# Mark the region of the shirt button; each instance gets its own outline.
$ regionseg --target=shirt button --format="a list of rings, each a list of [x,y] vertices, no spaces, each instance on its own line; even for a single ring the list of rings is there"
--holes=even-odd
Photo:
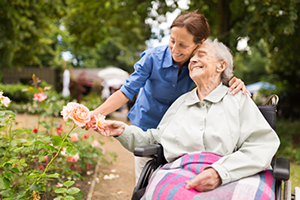
[[[203,104],[202,102],[202,106],[205,106],[204,102]]]
[[[170,94],[170,98],[171,97],[174,95]]]
[[[175,84],[171,85],[174,87],[175,87]]]

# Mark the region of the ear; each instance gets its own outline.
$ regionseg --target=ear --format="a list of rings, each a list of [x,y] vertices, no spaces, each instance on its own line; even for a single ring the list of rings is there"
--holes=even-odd
[[[224,71],[226,69],[227,65],[226,61],[221,61],[217,67],[217,72],[221,72],[220,73]]]

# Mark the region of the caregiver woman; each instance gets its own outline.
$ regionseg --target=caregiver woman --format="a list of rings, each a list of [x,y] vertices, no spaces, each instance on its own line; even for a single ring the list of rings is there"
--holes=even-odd
[[[201,14],[195,11],[179,15],[172,23],[170,37],[168,45],[162,46],[147,50],[141,54],[141,59],[134,65],[135,71],[130,76],[122,87],[118,91],[114,93],[100,106],[89,114],[93,117],[98,114],[107,115],[116,110],[133,98],[139,92],[136,102],[127,115],[133,125],[137,126],[144,130],[151,128],[156,128],[162,117],[173,102],[181,95],[191,90],[194,84],[193,80],[189,77],[189,73],[188,66],[192,52],[207,39],[210,33],[209,25],[206,18]],[[243,82],[237,78],[233,78],[229,84],[233,94],[242,89],[244,94],[246,90]],[[86,129],[90,128],[92,124],[87,124]],[[136,177],[140,172],[136,171]],[[136,169],[140,168],[136,164]],[[146,162],[142,162],[142,166]]]

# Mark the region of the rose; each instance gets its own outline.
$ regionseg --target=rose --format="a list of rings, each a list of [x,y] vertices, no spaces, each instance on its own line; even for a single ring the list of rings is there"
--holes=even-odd
[[[75,163],[76,162],[80,159],[79,158],[78,152],[76,155],[68,157],[66,159],[67,162]]]
[[[72,143],[73,142],[77,142],[79,139],[78,138],[78,134],[77,133],[73,133],[71,134],[70,135]]]
[[[62,115],[64,120],[67,121],[69,118],[73,120],[75,123],[76,124],[81,127],[85,126],[90,120],[89,109],[83,105],[77,103],[71,102],[66,105],[68,106],[64,106],[62,112],[61,110],[61,115]]]
[[[98,116],[94,116],[96,120],[96,127],[99,129],[103,129],[105,124],[106,124],[105,116],[101,115],[103,114],[98,114]]]
[[[45,92],[41,92],[39,93],[35,93],[34,95],[34,99],[39,102],[43,101],[48,98],[47,97],[44,93]]]
[[[0,92],[0,100],[2,104],[6,107],[8,107],[9,102],[10,104],[10,99],[7,97],[2,95],[3,93],[4,92]]]
[[[50,90],[52,88],[50,87],[44,87],[44,91]]]

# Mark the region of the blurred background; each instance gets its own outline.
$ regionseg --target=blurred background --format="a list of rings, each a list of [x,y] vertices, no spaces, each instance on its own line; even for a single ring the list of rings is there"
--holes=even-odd
[[[251,89],[254,100],[258,103],[262,103],[269,94],[275,93],[280,96],[279,113],[280,117],[296,120],[300,118],[300,53],[299,20],[300,2],[296,0],[279,1],[275,0],[186,0],[116,0],[112,1],[104,0],[38,0],[34,1],[20,0],[0,0],[0,81],[2,90],[8,89],[8,84],[29,84],[33,73],[53,87],[57,93],[62,93],[64,72],[68,71],[70,82],[68,86],[70,90],[70,98],[81,101],[81,97],[93,93],[100,96],[104,99],[123,84],[127,76],[134,71],[133,66],[145,49],[168,43],[170,23],[182,12],[197,10],[206,16],[211,27],[211,38],[217,38],[231,48],[234,55],[235,70],[234,75],[244,81],[248,88],[256,83],[256,90]],[[110,80],[101,75],[100,71],[117,68],[120,74]],[[15,95],[9,95],[13,101]]]
[[[224,43],[232,50],[235,65],[234,76],[243,80],[253,95],[253,100],[258,104],[263,104],[270,94],[277,94],[280,98],[278,106],[277,131],[281,140],[281,145],[278,153],[282,157],[289,157],[296,167],[291,176],[300,181],[299,169],[300,159],[300,149],[299,145],[300,127],[300,28],[300,0],[204,0],[56,0],[0,0],[0,90],[13,101],[9,108],[15,112],[22,113],[37,114],[37,109],[32,103],[32,94],[25,93],[32,84],[32,75],[35,74],[41,81],[41,85],[51,87],[51,96],[47,100],[51,111],[50,115],[58,116],[63,106],[69,101],[83,102],[90,110],[99,106],[106,98],[120,87],[134,70],[133,66],[139,59],[142,52],[148,48],[168,43],[171,22],[182,12],[197,10],[205,15],[211,27],[211,38],[217,38]]]

